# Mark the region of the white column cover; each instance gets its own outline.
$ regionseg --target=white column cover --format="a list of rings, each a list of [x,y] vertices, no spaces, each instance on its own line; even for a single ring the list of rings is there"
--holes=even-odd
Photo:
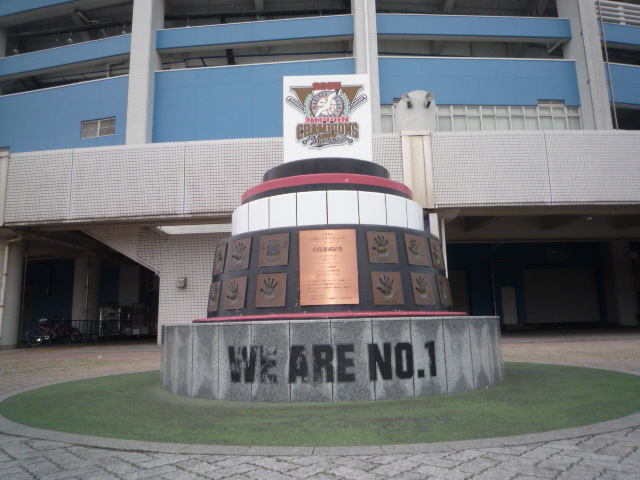
[[[156,31],[164,27],[164,0],[135,0],[133,11],[129,79],[127,111],[126,144],[150,143],[152,139],[154,88],[154,72],[160,68],[159,56],[156,50]]]
[[[368,74],[370,78],[371,94],[372,122],[373,134],[381,133],[380,102],[378,66],[377,32],[376,21],[376,8],[374,0],[352,0],[352,10],[354,25],[354,42],[355,74]]]

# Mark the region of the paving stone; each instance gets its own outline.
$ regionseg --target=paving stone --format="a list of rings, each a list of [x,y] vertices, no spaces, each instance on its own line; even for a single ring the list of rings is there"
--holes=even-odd
[[[341,466],[333,469],[329,472],[339,478],[345,478],[351,480],[373,480],[379,478],[379,476],[356,469],[345,466]]]

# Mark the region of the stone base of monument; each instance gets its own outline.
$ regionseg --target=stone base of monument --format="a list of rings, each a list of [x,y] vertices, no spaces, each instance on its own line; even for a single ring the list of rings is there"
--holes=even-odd
[[[439,316],[418,316],[413,311],[410,316],[390,316],[379,318],[339,318],[306,320],[244,321],[222,321],[163,327],[162,388],[172,393],[191,397],[252,402],[316,402],[367,401],[432,396],[477,390],[501,383],[504,373],[500,344],[499,318],[495,317]]]

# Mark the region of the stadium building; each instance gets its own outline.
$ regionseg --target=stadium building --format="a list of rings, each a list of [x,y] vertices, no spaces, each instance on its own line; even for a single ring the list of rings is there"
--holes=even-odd
[[[158,334],[162,324],[188,322],[205,316],[215,245],[231,232],[231,217],[246,190],[260,182],[264,172],[282,161],[282,76],[365,74],[370,77],[373,132],[373,160],[411,188],[432,231],[444,241],[455,310],[477,315],[499,315],[505,325],[580,322],[638,325],[640,260],[640,2],[573,0],[233,0],[0,0],[0,191],[2,288],[0,295],[1,347],[16,346],[40,318],[72,320],[89,338]]]

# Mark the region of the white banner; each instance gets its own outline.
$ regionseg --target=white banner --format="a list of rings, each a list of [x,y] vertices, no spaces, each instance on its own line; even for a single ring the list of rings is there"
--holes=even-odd
[[[311,158],[330,157],[351,158],[372,161],[372,122],[369,77],[365,75],[320,75],[309,76],[283,77],[283,126],[284,162]]]

